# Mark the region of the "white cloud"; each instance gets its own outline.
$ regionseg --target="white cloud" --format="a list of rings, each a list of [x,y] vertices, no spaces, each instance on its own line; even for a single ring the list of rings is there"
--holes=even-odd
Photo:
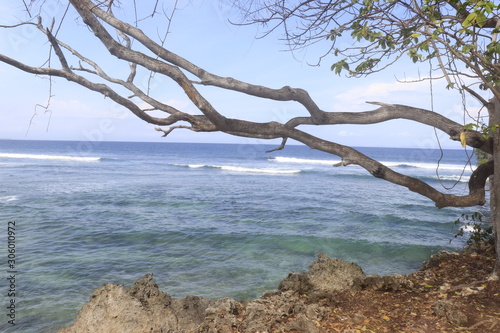
[[[403,99],[407,105],[408,103],[408,99],[416,100],[420,99],[416,96],[422,93],[429,93],[429,86],[427,82],[402,83],[395,81],[391,83],[381,82],[359,86],[337,95],[335,97],[337,101],[344,105],[364,104],[368,101],[379,101],[391,103],[402,103]]]
[[[432,82],[432,95],[429,81],[418,81],[412,77],[405,80],[412,83],[404,83],[396,81],[388,82],[376,82],[363,85],[359,85],[336,95],[329,111],[365,111],[374,109],[376,107],[365,102],[372,101],[408,105],[431,110],[460,123],[464,122],[464,106],[462,101],[462,97],[458,90],[448,89],[445,88],[447,82],[443,79]],[[480,103],[474,98],[466,94],[465,105],[466,112],[465,115],[465,123],[473,122],[477,116],[487,116],[487,111],[483,109],[480,114],[481,107]]]

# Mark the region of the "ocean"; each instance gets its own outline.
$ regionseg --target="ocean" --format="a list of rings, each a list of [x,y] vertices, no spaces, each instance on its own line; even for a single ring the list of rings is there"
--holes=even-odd
[[[430,200],[401,187],[373,177],[358,166],[332,167],[340,158],[301,146],[288,145],[284,150],[265,153],[276,146],[229,144],[31,141],[2,140],[0,144],[0,221],[6,236],[15,221],[15,239],[2,237],[2,311],[0,332],[52,332],[73,322],[81,306],[88,301],[93,291],[105,283],[131,284],[148,273],[153,273],[158,284],[163,291],[175,297],[194,295],[210,298],[232,297],[238,299],[258,298],[264,291],[274,289],[289,272],[305,271],[319,252],[359,264],[367,274],[409,273],[420,268],[422,262],[441,249],[456,250],[464,246],[466,238],[454,238],[459,226],[453,223],[463,214],[485,208],[436,208]],[[450,187],[449,193],[465,194],[472,168],[467,162],[475,163],[470,151],[376,148],[359,148],[362,152],[392,167],[397,171],[416,177],[436,187]],[[11,299],[15,301],[15,326],[8,323]],[[15,264],[8,267],[8,249],[15,247]]]

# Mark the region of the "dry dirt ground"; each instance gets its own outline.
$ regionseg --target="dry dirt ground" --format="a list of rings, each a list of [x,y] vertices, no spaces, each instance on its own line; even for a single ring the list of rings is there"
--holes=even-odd
[[[317,322],[319,332],[341,332],[345,333],[364,332],[417,332],[421,333],[440,332],[500,332],[500,282],[487,280],[494,264],[494,251],[492,246],[481,247],[471,247],[458,254],[454,253],[441,252],[433,257],[422,269],[408,276],[413,283],[413,287],[397,291],[383,291],[363,290],[355,292],[344,292],[320,301],[331,303],[331,309],[328,316]]]

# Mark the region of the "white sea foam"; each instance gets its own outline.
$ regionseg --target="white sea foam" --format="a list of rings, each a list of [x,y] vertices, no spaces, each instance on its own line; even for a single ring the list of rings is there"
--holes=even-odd
[[[288,163],[309,164],[330,165],[332,165],[341,161],[337,160],[329,160],[311,159],[307,159],[291,157],[283,157],[280,156],[272,158],[271,157],[270,161],[282,163]]]
[[[340,162],[340,160],[331,160],[311,159],[307,159],[291,157],[285,157],[279,156],[268,159],[273,162],[284,163],[311,164],[320,165],[333,165]],[[438,163],[428,163],[406,162],[399,162],[387,161],[381,163],[388,167],[393,168],[402,168],[406,167],[409,168],[432,169],[438,169]],[[439,170],[448,170],[461,171],[464,169],[464,165],[452,164],[439,164]],[[470,172],[470,167],[466,167],[466,171],[469,170]]]
[[[441,174],[438,178],[438,176],[434,176],[433,178],[438,179],[445,181],[453,181],[468,182],[470,178],[470,176],[451,175],[452,176],[441,176]]]
[[[441,164],[433,163],[403,162],[384,161],[381,163],[390,168],[395,169],[402,168],[417,169],[446,171],[456,173],[453,175],[440,175],[439,177],[435,175],[432,178],[444,181],[452,181],[464,183],[469,181],[471,170],[469,166],[467,166],[456,164]],[[317,165],[333,165],[339,162],[338,160],[305,159],[304,158],[284,157],[276,157],[270,158],[269,161],[280,163],[312,164]],[[466,173],[463,175],[459,174]]]
[[[168,165],[183,167],[194,168],[199,168],[208,167],[208,165],[200,164],[183,164],[172,163]]]
[[[5,203],[18,200],[19,198],[19,197],[15,195],[10,195],[12,196],[6,196],[0,197],[0,201],[1,203]]]
[[[220,169],[225,171],[247,173],[253,173],[276,174],[294,174],[302,172],[300,169],[289,169],[267,168],[253,168],[236,166],[218,165],[189,164],[173,164],[171,165],[193,168],[211,168]]]
[[[426,163],[406,162],[380,162],[388,167],[394,168],[399,167],[417,168],[426,169],[452,170],[457,171],[461,171],[465,169],[470,171],[470,167],[462,165],[454,164],[442,164],[432,163]]]
[[[5,153],[0,153],[0,158],[6,158],[27,159],[50,160],[64,160],[68,161],[89,162],[97,162],[102,159],[99,157],[81,157],[67,156],[49,155],[27,154]]]
[[[302,172],[300,171],[302,170],[294,169],[287,169],[265,168],[248,168],[244,167],[228,166],[219,166],[222,170],[235,172],[254,173],[276,174],[294,174]]]
[[[471,233],[475,231],[474,227],[471,225],[465,225],[462,227],[460,228],[465,232],[467,232]]]

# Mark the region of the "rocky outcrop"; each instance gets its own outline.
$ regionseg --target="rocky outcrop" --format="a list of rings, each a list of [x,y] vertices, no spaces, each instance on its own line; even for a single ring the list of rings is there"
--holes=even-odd
[[[282,291],[292,290],[300,294],[307,293],[313,291],[319,292],[332,291],[341,291],[356,288],[356,281],[362,280],[366,277],[361,268],[356,264],[333,258],[329,258],[323,254],[319,254],[317,260],[310,265],[308,273],[290,273],[288,277],[279,284],[278,289]]]
[[[153,281],[153,274],[147,274],[127,290],[123,285],[107,284],[96,290],[91,297],[89,302],[82,307],[74,324],[62,329],[58,333],[104,332],[108,333],[147,332],[177,332],[252,332],[289,331],[313,333],[318,332],[316,323],[327,315],[329,307],[335,303],[335,293],[347,290],[358,290],[364,288],[397,290],[407,282],[402,276],[384,277],[366,276],[358,265],[338,259],[331,259],[321,253],[310,266],[308,273],[292,273],[278,285],[278,290],[267,292],[257,300],[242,302],[230,299],[211,300],[200,297],[190,296],[180,299],[175,299],[161,291]]]
[[[128,291],[123,285],[107,284],[101,287],[94,292],[89,302],[82,307],[74,324],[67,328],[60,329],[59,333],[82,332],[114,332],[118,333],[135,332],[192,332],[204,321],[206,309],[215,302],[204,298],[191,296],[181,299],[173,299],[158,289],[157,285],[152,281],[153,275],[148,273],[144,278],[138,280]]]

